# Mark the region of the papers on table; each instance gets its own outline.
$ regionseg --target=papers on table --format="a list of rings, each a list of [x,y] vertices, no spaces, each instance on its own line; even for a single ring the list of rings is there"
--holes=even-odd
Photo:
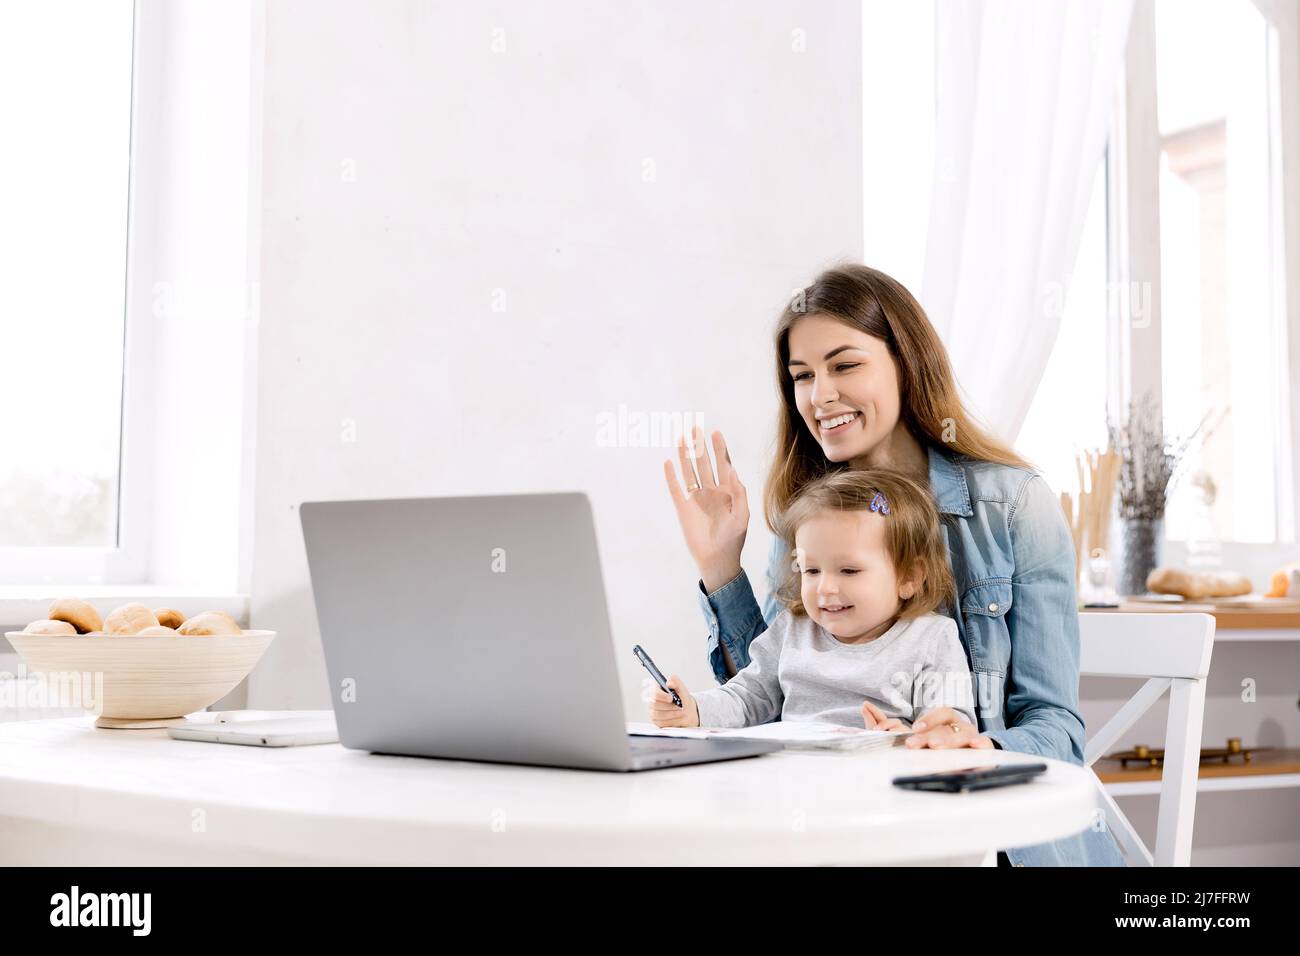
[[[847,727],[823,721],[779,721],[774,723],[742,728],[661,728],[647,722],[627,722],[627,733],[636,735],[706,739],[741,738],[781,742],[786,749],[803,750],[863,750],[882,749],[900,744],[912,731],[880,731]]]

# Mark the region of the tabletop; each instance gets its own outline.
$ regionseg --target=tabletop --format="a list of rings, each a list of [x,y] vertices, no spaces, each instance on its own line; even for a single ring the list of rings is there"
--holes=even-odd
[[[1098,790],[1090,772],[1074,764],[999,750],[889,750],[852,753],[778,753],[744,759],[627,774],[372,754],[332,745],[268,748],[173,740],[162,730],[101,730],[86,716],[0,724],[0,816],[5,834],[40,826],[164,842],[176,852],[220,846],[305,863],[426,865],[545,864],[891,864],[986,855],[990,850],[1049,841],[1081,831],[1093,822]],[[1029,784],[961,794],[907,791],[890,784],[897,775],[1044,759],[1049,771]]]

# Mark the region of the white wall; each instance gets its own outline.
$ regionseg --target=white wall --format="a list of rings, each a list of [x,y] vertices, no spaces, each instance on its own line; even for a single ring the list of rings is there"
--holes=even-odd
[[[711,683],[690,563],[659,470],[670,449],[599,447],[598,416],[619,412],[696,413],[727,436],[757,514],[777,409],[770,332],[785,298],[826,264],[862,256],[861,13],[853,0],[586,4],[274,2],[266,9],[256,497],[252,615],[255,626],[279,629],[280,637],[250,680],[250,707],[325,707],[329,699],[296,508],[301,500],[582,489],[593,497],[628,714],[640,720],[641,670],[628,650],[637,641],[694,687]],[[745,559],[759,582],[769,535],[756,516]]]

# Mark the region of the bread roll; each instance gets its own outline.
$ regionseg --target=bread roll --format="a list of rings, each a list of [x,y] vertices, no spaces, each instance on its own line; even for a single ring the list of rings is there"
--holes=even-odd
[[[119,607],[110,613],[104,622],[104,630],[107,635],[134,635],[144,628],[158,626],[159,622],[152,610],[142,604],[133,602]]]
[[[24,629],[23,633],[58,636],[75,636],[77,632],[75,627],[66,621],[45,619],[31,622]]]
[[[170,608],[157,608],[153,610],[158,620],[160,625],[170,628],[174,630],[180,627],[185,621],[185,617],[180,611]]]
[[[179,634],[191,636],[223,636],[238,635],[242,632],[239,626],[232,617],[224,612],[216,611],[202,612],[186,620],[177,630]]]
[[[1146,583],[1147,588],[1156,593],[1180,595],[1190,601],[1212,598],[1237,596],[1251,593],[1252,584],[1245,576],[1230,572],[1192,572],[1170,567],[1160,567],[1149,573]]]
[[[163,625],[152,626],[147,627],[138,632],[135,636],[173,636],[177,633],[175,629],[171,627]]]
[[[102,630],[103,622],[98,612],[86,601],[76,598],[64,598],[53,601],[47,613],[48,620],[64,621],[72,625],[78,633],[84,634],[89,632]]]

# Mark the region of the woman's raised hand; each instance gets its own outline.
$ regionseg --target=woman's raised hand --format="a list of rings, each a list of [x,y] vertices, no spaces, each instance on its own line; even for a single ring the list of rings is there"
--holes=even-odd
[[[679,482],[671,460],[664,460],[664,474],[689,551],[697,564],[706,590],[711,593],[741,572],[741,555],[749,521],[749,514],[746,491],[732,465],[721,433],[715,430],[711,435],[717,467],[716,475],[699,427],[694,426],[689,450],[684,438],[678,439],[678,457],[685,489]]]

